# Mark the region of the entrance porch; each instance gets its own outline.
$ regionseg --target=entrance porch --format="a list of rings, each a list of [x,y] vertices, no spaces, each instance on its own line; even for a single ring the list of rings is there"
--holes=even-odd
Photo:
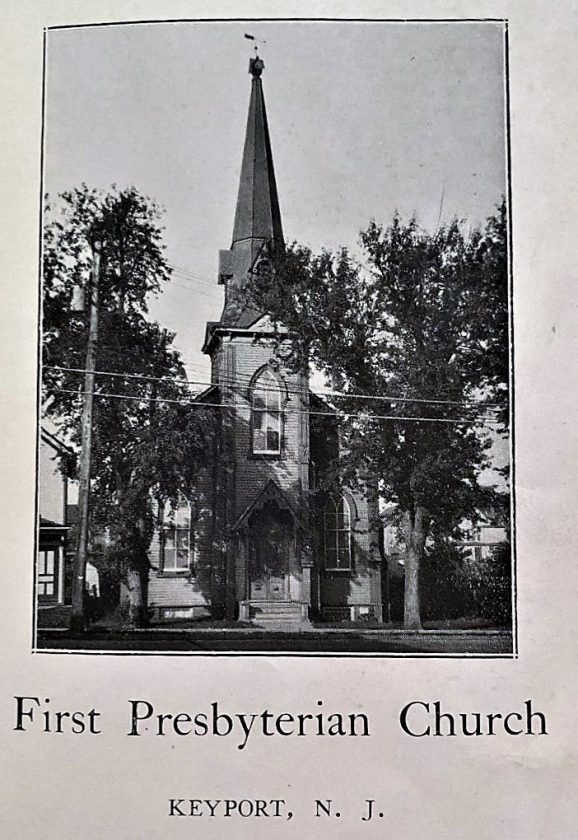
[[[311,601],[311,566],[305,557],[303,531],[298,516],[285,496],[272,480],[242,516],[235,528],[235,573],[236,597],[239,607],[239,620],[253,623],[257,626],[273,630],[298,630],[310,627],[309,612]]]

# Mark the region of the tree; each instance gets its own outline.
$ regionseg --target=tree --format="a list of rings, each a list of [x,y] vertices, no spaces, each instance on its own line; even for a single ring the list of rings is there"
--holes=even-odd
[[[387,228],[372,222],[361,237],[364,259],[361,265],[344,249],[340,253],[313,255],[308,249],[294,245],[272,254],[271,270],[255,274],[250,292],[260,310],[270,315],[280,343],[291,342],[291,364],[306,371],[311,364],[336,385],[341,396],[334,396],[345,454],[342,467],[349,480],[361,474],[378,488],[381,497],[396,506],[403,538],[405,565],[404,623],[407,628],[420,628],[419,569],[428,537],[435,533],[451,534],[461,521],[492,503],[493,492],[480,484],[494,433],[507,433],[508,349],[507,235],[505,202],[483,228],[466,235],[457,221],[430,234],[420,229],[415,218],[404,224],[397,215]]]
[[[436,534],[427,541],[420,567],[420,591],[424,597],[421,612],[424,620],[435,621],[446,619],[460,619],[471,616],[472,611],[469,594],[470,590],[469,581],[465,572],[468,555],[468,549],[444,534]]]
[[[88,324],[86,315],[73,313],[72,301],[87,283],[92,263],[89,240],[97,229],[103,240],[99,289],[100,328],[97,355],[97,382],[93,428],[91,507],[93,533],[97,523],[108,531],[107,558],[127,588],[129,599],[128,622],[135,625],[145,621],[148,551],[155,524],[155,512],[180,490],[190,492],[198,466],[203,463],[210,426],[203,408],[191,408],[183,364],[172,344],[174,336],[148,317],[148,298],[161,292],[161,283],[170,280],[170,269],[164,257],[158,207],[132,188],[121,191],[114,188],[105,195],[84,186],[61,195],[53,207],[47,202],[43,257],[43,365],[44,409],[70,441],[79,447],[83,373]]]

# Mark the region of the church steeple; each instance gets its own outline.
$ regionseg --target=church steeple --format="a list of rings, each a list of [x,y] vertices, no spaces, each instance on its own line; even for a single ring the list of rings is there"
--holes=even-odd
[[[259,314],[243,301],[243,291],[249,274],[254,267],[260,254],[271,246],[283,244],[283,233],[266,110],[261,77],[265,63],[257,56],[249,62],[249,72],[252,77],[249,108],[231,248],[227,251],[221,251],[219,257],[219,282],[225,284],[225,306],[220,323],[238,326],[248,326],[256,320]]]
[[[264,67],[264,63],[258,56],[250,60],[249,71],[252,76],[252,85],[235,219],[233,234],[233,245],[247,239],[259,240],[261,244],[267,240],[282,242],[283,237],[281,220],[270,139],[261,76]]]

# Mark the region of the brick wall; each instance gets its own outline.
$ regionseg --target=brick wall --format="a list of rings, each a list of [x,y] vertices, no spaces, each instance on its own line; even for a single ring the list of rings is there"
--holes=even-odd
[[[315,464],[317,493],[315,501],[316,536],[315,541],[315,571],[317,576],[315,588],[318,609],[322,617],[332,620],[349,620],[359,618],[368,611],[372,618],[380,619],[382,599],[381,588],[381,562],[378,540],[378,510],[376,493],[363,492],[358,488],[350,488],[343,491],[351,513],[352,558],[351,569],[334,571],[326,568],[324,548],[324,509],[331,497],[335,498],[331,480],[337,468],[340,452],[340,444],[336,421],[333,417],[320,415],[312,416],[311,457]],[[314,410],[322,412],[331,410],[318,398],[312,398]]]
[[[257,372],[274,358],[274,348],[271,342],[264,339],[257,343],[250,337],[235,338],[224,343],[220,359],[220,379],[224,386],[224,401],[235,408],[230,417],[232,487],[234,500],[231,513],[235,521],[254,500],[269,479],[273,479],[298,509],[304,506],[304,493],[308,490],[309,436],[307,409],[308,405],[308,391],[305,377],[289,372],[281,367],[275,372],[287,389],[283,399],[282,453],[280,458],[253,455],[251,444],[250,382]]]

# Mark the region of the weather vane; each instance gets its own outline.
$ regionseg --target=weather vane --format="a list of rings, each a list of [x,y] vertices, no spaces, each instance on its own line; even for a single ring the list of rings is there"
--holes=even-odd
[[[244,33],[244,38],[251,41],[255,42],[254,49],[257,54],[258,50],[258,44],[265,44],[268,42],[262,39],[258,39],[254,36],[250,34],[246,33]]]
[[[258,40],[252,35],[244,32],[244,38],[255,42],[254,51],[255,49],[255,57],[249,60],[249,71],[254,78],[260,77],[265,65],[264,63],[258,54],[258,43],[264,44],[268,43],[264,40]]]

